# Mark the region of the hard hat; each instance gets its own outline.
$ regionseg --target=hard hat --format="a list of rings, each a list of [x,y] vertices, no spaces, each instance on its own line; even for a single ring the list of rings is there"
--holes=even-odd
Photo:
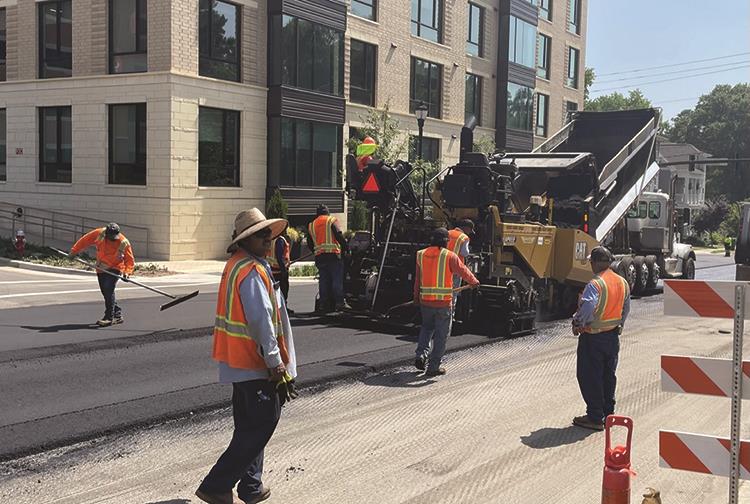
[[[612,253],[606,247],[602,246],[598,246],[593,248],[589,257],[589,259],[592,263],[595,262],[611,262],[613,259]]]
[[[24,230],[20,229],[16,231],[16,236],[23,237],[25,236]]]
[[[105,235],[110,238],[114,238],[118,235],[120,234],[120,228],[118,224],[113,222],[107,225],[105,229]]]
[[[363,140],[362,144],[369,145],[377,145],[375,141],[372,137],[368,136],[366,136]]]

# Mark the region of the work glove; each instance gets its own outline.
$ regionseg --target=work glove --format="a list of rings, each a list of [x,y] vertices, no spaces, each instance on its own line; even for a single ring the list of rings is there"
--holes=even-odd
[[[276,388],[279,398],[281,407],[287,402],[297,398],[298,394],[296,390],[295,381],[293,377],[287,372],[285,372],[282,378],[277,383]]]
[[[120,275],[122,276],[121,277],[124,282],[128,282],[129,280],[130,275],[124,273]]]

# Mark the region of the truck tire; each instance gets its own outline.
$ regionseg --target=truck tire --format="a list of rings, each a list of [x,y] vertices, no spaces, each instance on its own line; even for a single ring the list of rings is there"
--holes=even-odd
[[[649,270],[645,262],[645,258],[642,256],[636,256],[633,258],[633,262],[635,269],[635,280],[632,292],[635,294],[640,294],[647,289],[646,288],[649,278]]]
[[[683,270],[682,279],[686,279],[691,280],[695,278],[695,260],[692,258],[688,258],[683,264]]]
[[[628,283],[630,288],[631,292],[633,292],[635,286],[636,280],[636,267],[634,261],[632,257],[627,256],[622,258],[620,262],[621,272],[619,272]]]
[[[648,280],[646,286],[647,289],[654,289],[656,286],[661,274],[659,265],[657,261],[657,257],[653,255],[649,255],[645,257],[645,263],[649,273]]]

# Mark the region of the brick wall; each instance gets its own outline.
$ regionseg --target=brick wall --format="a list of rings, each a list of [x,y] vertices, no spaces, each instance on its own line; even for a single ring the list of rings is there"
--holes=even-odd
[[[199,47],[198,34],[198,0],[172,0],[170,14],[171,24],[171,70],[183,74],[198,75],[198,51]]]

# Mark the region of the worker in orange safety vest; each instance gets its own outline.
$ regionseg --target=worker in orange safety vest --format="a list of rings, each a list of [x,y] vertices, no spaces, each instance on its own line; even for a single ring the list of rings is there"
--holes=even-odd
[[[326,205],[321,205],[317,208],[316,217],[308,226],[308,232],[307,243],[310,250],[314,252],[316,266],[319,272],[319,311],[328,312],[333,307],[336,311],[350,308],[344,299],[342,253],[348,250],[347,242],[338,226],[338,222],[336,218],[330,215],[330,211]]]
[[[416,353],[415,367],[420,370],[426,370],[426,376],[435,376],[445,374],[445,369],[440,366],[445,350],[447,338],[451,331],[452,319],[453,275],[457,274],[472,286],[478,286],[479,282],[476,278],[461,261],[458,256],[446,248],[448,244],[448,231],[442,227],[433,232],[429,247],[417,252],[416,270],[413,295],[414,303],[420,307],[422,321]]]
[[[612,255],[607,248],[600,246],[593,249],[589,257],[592,270],[595,276],[586,286],[579,301],[578,309],[574,315],[572,323],[573,334],[579,336],[577,352],[577,378],[581,392],[587,408],[586,415],[575,417],[573,423],[581,427],[596,430],[603,430],[606,417],[614,413],[615,403],[616,373],[619,354],[619,336],[630,310],[630,291],[628,282],[611,269]]]
[[[135,263],[131,245],[127,238],[121,233],[119,225],[115,223],[110,223],[105,227],[94,229],[83,236],[74,244],[70,251],[71,256],[78,255],[90,246],[96,246],[96,264],[98,269],[105,270],[120,276],[125,282],[133,272]],[[105,312],[103,318],[97,321],[97,326],[104,327],[123,322],[122,311],[116,300],[115,287],[119,279],[98,270],[97,275],[99,286],[105,302]]]

